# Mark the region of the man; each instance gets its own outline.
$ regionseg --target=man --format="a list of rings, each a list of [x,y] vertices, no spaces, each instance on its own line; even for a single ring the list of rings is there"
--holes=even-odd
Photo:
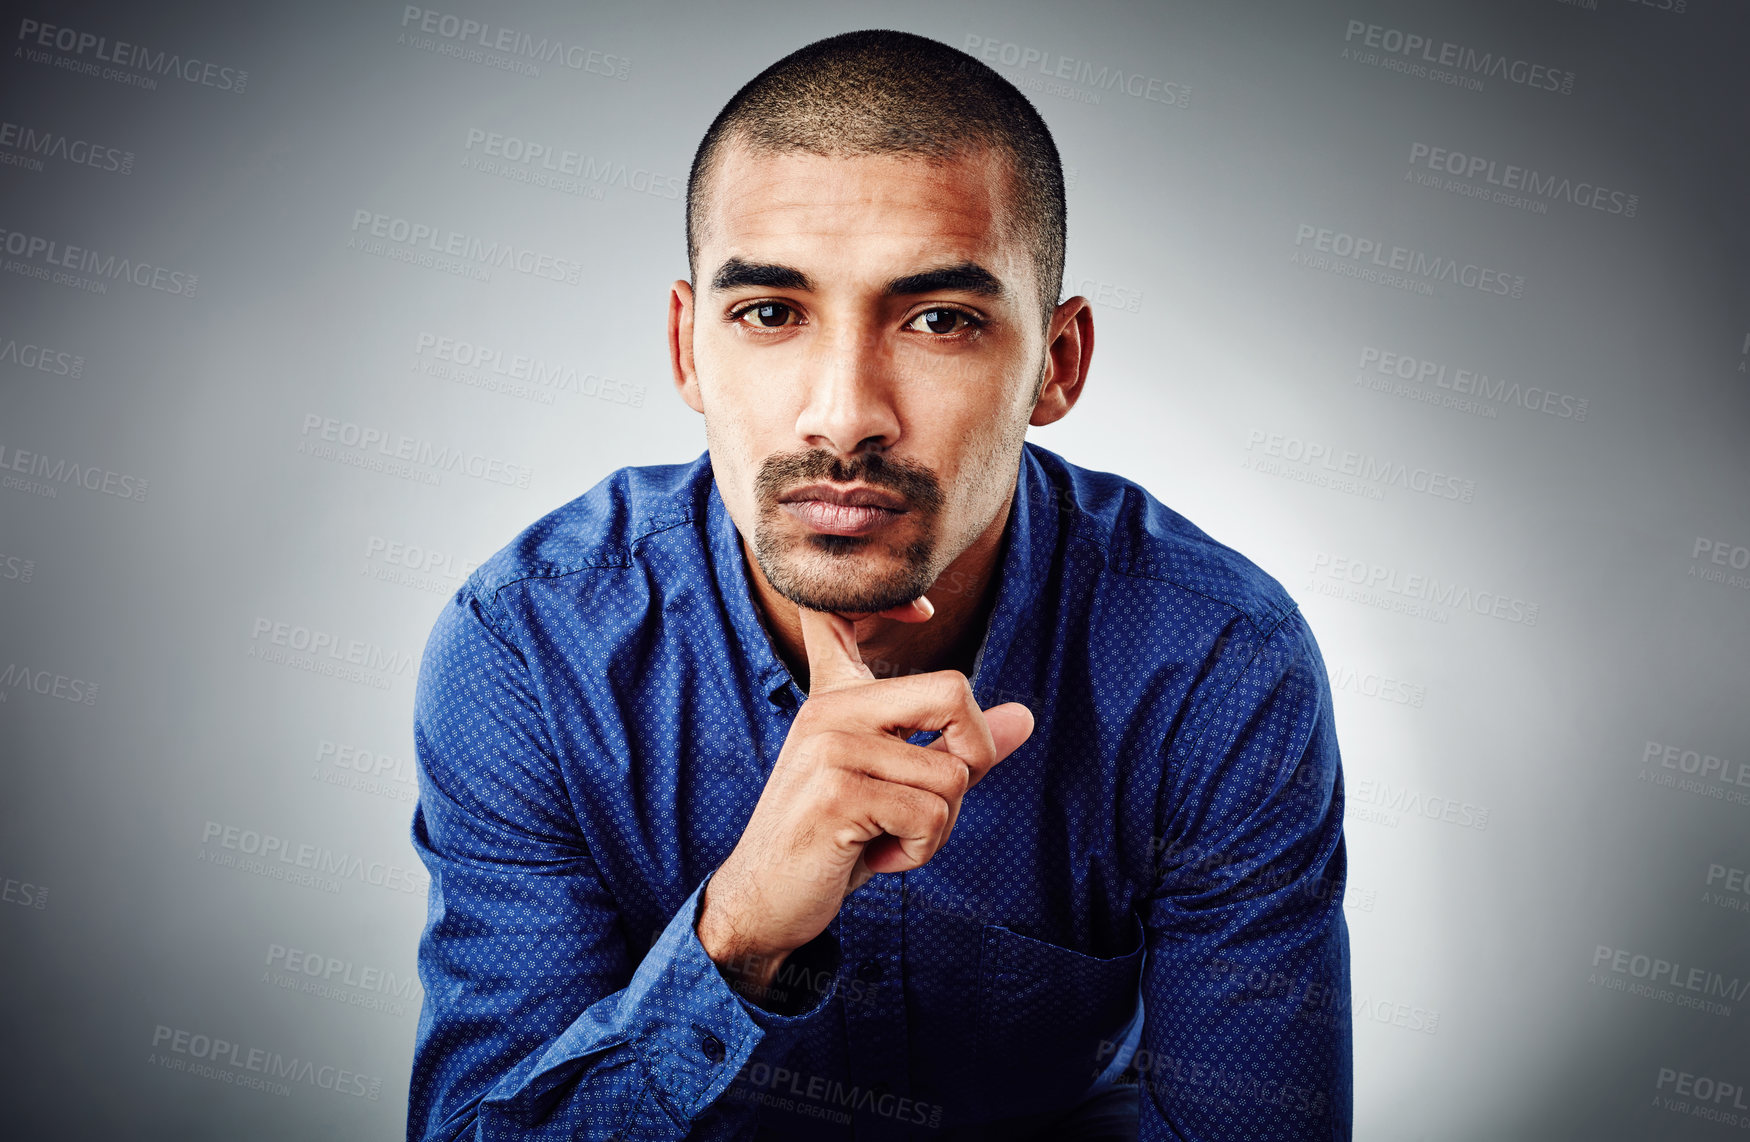
[[[469,577],[436,622],[419,678],[415,727],[421,782],[412,835],[432,875],[409,1138],[1248,1139],[1349,1137],[1350,1078],[1341,783],[1326,674],[1307,624],[1277,583],[1121,477],[1082,469],[1023,439],[1074,406],[1089,368],[1094,324],[1085,298],[1057,303],[1065,239],[1061,168],[1046,125],[1013,85],[954,48],[893,31],[824,39],[779,61],[736,94],[700,143],[688,190],[689,280],[673,284],[668,343],[679,395],[704,417],[708,452],[689,464],[622,469],[531,527]]]

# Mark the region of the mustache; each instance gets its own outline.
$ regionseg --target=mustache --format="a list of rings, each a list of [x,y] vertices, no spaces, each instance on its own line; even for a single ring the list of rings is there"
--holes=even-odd
[[[804,449],[792,452],[774,453],[762,461],[754,482],[756,499],[763,511],[775,510],[779,496],[789,489],[809,483],[826,482],[838,484],[861,483],[891,491],[900,496],[910,509],[926,516],[933,516],[941,509],[943,498],[940,481],[929,467],[915,461],[891,458],[879,452],[862,453],[846,462],[830,452],[819,449]]]

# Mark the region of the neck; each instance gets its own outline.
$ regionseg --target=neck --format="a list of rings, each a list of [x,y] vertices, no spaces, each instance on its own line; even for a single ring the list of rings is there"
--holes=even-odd
[[[926,594],[936,611],[924,623],[905,623],[875,615],[856,621],[854,630],[862,658],[877,678],[954,668],[970,676],[977,650],[985,632],[996,592],[997,559],[1016,490],[1012,484],[1008,496],[990,524],[941,574]],[[742,546],[756,605],[778,652],[798,684],[808,690],[808,666],[796,604],[772,589],[744,537]]]

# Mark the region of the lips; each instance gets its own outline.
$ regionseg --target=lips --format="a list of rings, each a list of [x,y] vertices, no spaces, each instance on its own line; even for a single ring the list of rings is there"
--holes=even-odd
[[[814,484],[787,493],[778,500],[782,508],[814,531],[833,535],[853,536],[867,534],[899,517],[907,510],[901,498],[889,492],[866,486],[857,486],[842,489],[826,484]]]
[[[875,507],[897,512],[905,511],[905,501],[893,493],[865,485],[858,485],[841,489],[829,484],[816,483],[794,490],[779,497],[779,502],[816,501],[844,506]]]

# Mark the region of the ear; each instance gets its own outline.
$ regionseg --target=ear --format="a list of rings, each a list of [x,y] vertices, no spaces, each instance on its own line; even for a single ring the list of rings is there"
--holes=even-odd
[[[1033,426],[1049,425],[1065,416],[1079,399],[1090,364],[1094,341],[1093,315],[1090,303],[1084,297],[1074,296],[1060,303],[1055,309],[1047,329],[1048,340],[1044,380],[1029,422]]]
[[[668,312],[668,339],[674,383],[683,401],[696,412],[703,413],[703,404],[696,373],[693,350],[694,321],[693,292],[688,281],[678,280],[672,284]]]

